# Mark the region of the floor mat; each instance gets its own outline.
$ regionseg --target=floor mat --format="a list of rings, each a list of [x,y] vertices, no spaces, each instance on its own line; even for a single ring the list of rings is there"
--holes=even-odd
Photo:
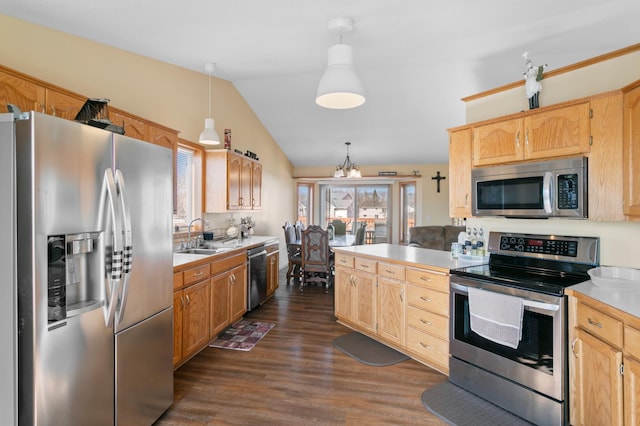
[[[360,333],[354,332],[338,337],[333,340],[333,344],[336,348],[358,361],[365,364],[373,366],[388,366],[410,359],[409,357]]]
[[[445,382],[424,391],[421,397],[423,405],[431,412],[451,425],[462,426],[530,426],[530,423],[496,406],[449,382]]]
[[[248,320],[242,320],[234,324],[221,334],[213,341],[208,345],[211,347],[244,351],[249,351],[276,325],[272,323],[260,322],[256,322]]]

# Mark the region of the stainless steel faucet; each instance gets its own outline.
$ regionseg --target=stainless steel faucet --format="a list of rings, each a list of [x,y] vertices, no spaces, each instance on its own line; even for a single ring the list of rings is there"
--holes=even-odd
[[[187,244],[187,248],[190,248],[191,246],[191,241],[190,237],[191,233],[191,228],[193,223],[198,220],[202,222],[202,227],[204,231],[205,221],[201,218],[195,218],[189,222],[188,229]]]

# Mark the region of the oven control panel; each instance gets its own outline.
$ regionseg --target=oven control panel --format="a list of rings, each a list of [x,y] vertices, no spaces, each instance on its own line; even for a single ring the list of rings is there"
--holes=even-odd
[[[559,256],[576,257],[578,253],[578,242],[574,240],[548,239],[540,238],[534,238],[519,236],[502,236],[500,239],[500,251],[506,251],[530,253],[553,255]]]

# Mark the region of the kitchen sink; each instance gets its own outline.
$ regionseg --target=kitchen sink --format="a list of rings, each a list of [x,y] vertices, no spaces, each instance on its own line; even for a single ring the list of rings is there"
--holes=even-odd
[[[175,253],[180,254],[185,254],[206,255],[212,255],[229,251],[233,248],[223,247],[218,247],[216,248],[196,248],[184,249],[176,251]]]

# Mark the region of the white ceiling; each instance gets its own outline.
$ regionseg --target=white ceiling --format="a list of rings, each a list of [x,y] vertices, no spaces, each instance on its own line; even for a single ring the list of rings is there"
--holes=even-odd
[[[130,0],[0,0],[1,13],[204,73],[205,63],[216,62],[216,77],[231,80],[295,166],[334,165],[344,161],[346,140],[351,141],[351,159],[362,165],[447,163],[448,137],[445,129],[465,123],[464,104],[460,98],[520,80],[524,68],[523,51],[528,51],[535,66],[547,63],[549,71],[638,43],[639,0],[541,0],[528,2],[509,0],[231,0],[134,1]],[[337,36],[327,30],[329,20],[346,16],[355,20],[355,28],[342,39],[353,46],[356,66],[366,91],[367,103],[353,110],[325,110],[314,103],[318,82],[326,66],[328,47],[337,42]]]

